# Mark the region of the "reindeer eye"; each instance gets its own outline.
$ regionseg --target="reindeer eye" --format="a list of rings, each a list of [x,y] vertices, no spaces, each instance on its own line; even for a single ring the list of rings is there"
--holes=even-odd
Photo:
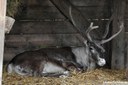
[[[93,53],[95,53],[95,49],[92,47],[90,47],[90,51]]]
[[[91,48],[90,46],[90,50],[93,50],[92,46]]]

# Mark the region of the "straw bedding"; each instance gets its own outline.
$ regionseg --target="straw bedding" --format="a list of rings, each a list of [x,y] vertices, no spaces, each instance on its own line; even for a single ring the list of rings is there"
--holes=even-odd
[[[103,85],[101,84],[105,81],[126,81],[125,76],[125,72],[124,70],[120,70],[116,71],[118,70],[102,69],[97,69],[92,71],[81,73],[82,72],[77,72],[75,71],[71,72],[71,73],[70,77],[64,78],[55,78],[51,77],[53,78],[47,77],[34,77],[20,76],[16,74],[8,74],[5,72],[4,71],[3,78],[3,85]]]

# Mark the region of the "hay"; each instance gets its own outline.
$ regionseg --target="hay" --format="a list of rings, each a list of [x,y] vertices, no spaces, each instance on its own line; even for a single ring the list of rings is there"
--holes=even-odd
[[[82,73],[74,71],[72,72],[70,77],[64,78],[57,78],[41,77],[31,77],[21,76],[14,74],[8,74],[5,72],[4,71],[3,78],[3,84],[1,85],[103,85],[101,84],[105,81],[124,81],[125,76],[123,75],[125,75],[125,71],[123,70],[115,71],[117,70],[101,69],[95,69],[97,70]]]
[[[16,15],[14,14],[18,14],[16,13],[21,9],[20,6],[22,3],[23,5],[23,0],[7,0],[7,16],[15,17],[14,16]]]

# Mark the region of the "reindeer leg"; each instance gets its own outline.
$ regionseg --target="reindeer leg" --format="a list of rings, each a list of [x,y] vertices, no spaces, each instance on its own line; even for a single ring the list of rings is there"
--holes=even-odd
[[[45,77],[68,77],[69,75],[69,71],[64,71],[64,72],[52,73],[43,73],[42,76]]]
[[[79,64],[75,62],[71,61],[64,61],[66,62],[62,62],[62,66],[66,69],[70,71],[74,70],[75,69],[78,71],[82,71],[83,67]]]

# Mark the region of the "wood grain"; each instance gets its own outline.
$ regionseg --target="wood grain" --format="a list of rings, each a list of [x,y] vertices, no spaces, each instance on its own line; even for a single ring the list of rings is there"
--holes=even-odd
[[[27,7],[27,8],[24,12],[23,10],[22,16],[17,18],[19,20],[33,20],[33,19],[37,20],[52,19],[65,19],[65,15],[64,17],[57,8],[53,6],[29,6],[31,7]],[[85,17],[93,19],[100,18],[109,18],[110,16],[110,10],[112,9],[110,9],[106,6],[107,7],[99,6],[95,6],[97,7],[91,6],[93,7],[88,7],[82,6],[84,7],[78,6],[80,7],[77,7]]]
[[[102,6],[107,5],[111,2],[108,2],[108,0],[68,0],[71,1],[72,4],[76,6]],[[34,5],[48,6],[55,6],[48,0],[28,0],[28,4],[29,6]]]
[[[125,52],[126,56],[125,54],[125,66],[127,70],[128,68],[128,32],[126,32],[125,35],[125,44],[126,42]]]
[[[36,34],[30,35],[26,34],[28,35],[7,35],[5,39],[5,47],[15,47],[13,48],[21,47],[26,48],[30,47],[28,48],[40,47],[55,46],[71,46],[80,45],[80,43],[76,36],[80,35],[78,34]]]
[[[75,30],[73,25],[68,21],[16,21],[10,33],[8,34],[68,34],[77,33],[77,31]],[[107,20],[102,20],[104,21],[92,21],[96,24],[93,25],[99,25],[99,29],[96,30],[100,31],[101,35],[104,31],[106,26],[107,21],[108,22]]]
[[[112,69],[124,69],[125,68],[124,63],[125,50],[124,52],[125,44],[125,33],[124,22],[125,8],[126,5],[125,0],[114,0],[114,7],[113,7],[115,15],[114,14],[115,17],[113,21],[113,32],[112,30],[113,34],[117,32],[117,30],[121,29],[122,27],[123,29],[119,35],[114,40],[113,38],[112,45],[112,64],[111,65]]]

